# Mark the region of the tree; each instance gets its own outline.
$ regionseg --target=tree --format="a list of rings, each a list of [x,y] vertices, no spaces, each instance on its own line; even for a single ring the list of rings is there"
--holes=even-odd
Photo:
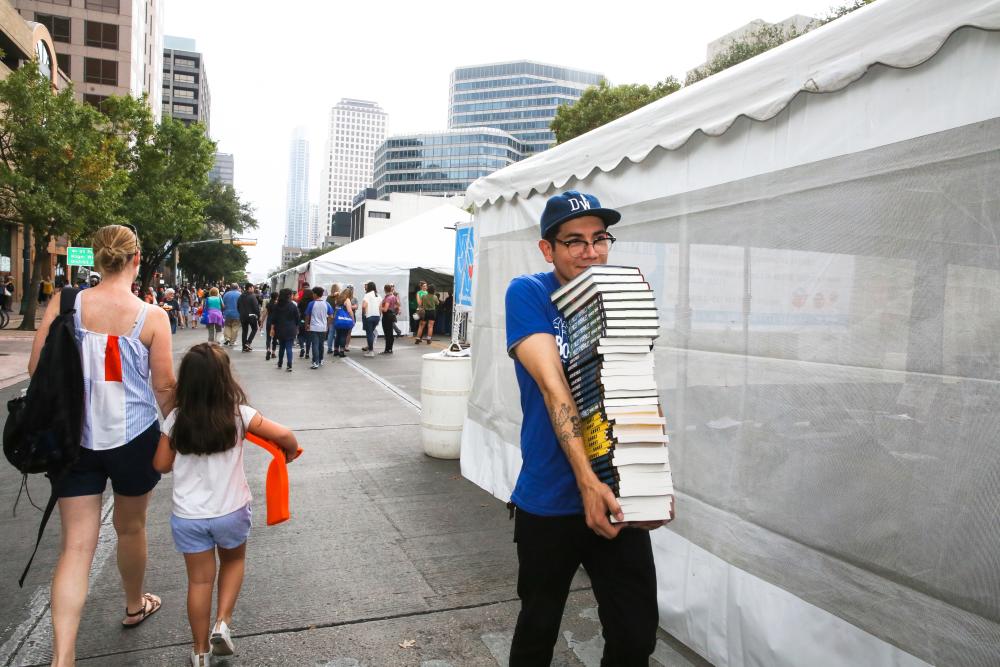
[[[205,211],[208,203],[205,194],[216,145],[205,136],[203,127],[198,124],[187,125],[166,116],[149,139],[136,141],[128,187],[122,199],[119,214],[139,230],[141,255],[139,276],[143,292],[147,289],[158,267],[182,241],[196,238],[202,233],[206,219]]]
[[[871,3],[876,0],[854,0],[850,3],[832,8],[826,16],[813,22],[801,33],[794,27],[787,28],[779,24],[766,24],[735,41],[705,65],[689,72],[685,80],[685,85],[690,85],[767,51],[810,31],[844,16]]]
[[[571,105],[560,105],[550,127],[555,134],[557,143],[563,143],[636,110],[679,89],[681,84],[672,75],[651,87],[644,84],[624,84],[612,86],[604,79],[598,85],[587,88],[579,100]]]
[[[25,64],[0,83],[0,221],[25,225],[31,231],[35,254],[29,284],[24,287],[25,308],[22,330],[34,330],[36,302],[31,296],[37,293],[43,271],[49,261],[48,244],[55,237],[84,235],[104,224],[117,221],[118,205],[127,181],[123,173],[115,169],[115,155],[122,151],[121,140],[108,126],[98,111],[75,100],[71,87],[54,93],[50,82],[40,74],[34,61]]]
[[[200,282],[223,280],[227,282],[240,282],[244,280],[249,259],[242,247],[221,241],[217,242],[194,243],[181,246],[179,265],[191,278]],[[258,226],[250,205],[241,201],[232,186],[211,180],[202,195],[206,202],[204,226],[194,241],[224,238],[242,234]]]

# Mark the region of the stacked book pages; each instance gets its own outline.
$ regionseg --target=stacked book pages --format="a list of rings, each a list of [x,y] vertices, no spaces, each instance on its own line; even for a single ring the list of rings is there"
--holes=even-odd
[[[658,317],[653,292],[637,267],[600,265],[590,267],[576,278],[553,292],[550,298],[563,316],[569,343],[569,358],[564,368],[582,423],[583,438],[593,469],[600,479],[611,487],[619,501],[626,521],[650,521],[670,519],[673,488],[668,456],[666,426],[655,383],[652,344],[658,333]]]

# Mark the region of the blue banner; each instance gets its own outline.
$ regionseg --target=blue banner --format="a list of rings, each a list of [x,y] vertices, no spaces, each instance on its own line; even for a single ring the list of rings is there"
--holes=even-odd
[[[471,224],[457,225],[454,277],[454,303],[456,307],[467,310],[472,308],[472,280],[474,269],[474,241],[473,228]]]

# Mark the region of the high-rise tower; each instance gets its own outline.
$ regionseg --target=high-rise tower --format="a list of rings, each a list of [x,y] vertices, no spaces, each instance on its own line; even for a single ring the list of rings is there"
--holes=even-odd
[[[305,137],[305,128],[297,127],[291,140],[287,192],[286,223],[285,246],[303,248],[309,247],[309,210],[308,187],[309,152],[308,142]]]
[[[325,159],[323,164],[320,190],[323,234],[330,234],[334,215],[338,212],[350,213],[353,198],[358,192],[372,185],[375,151],[385,138],[387,114],[376,102],[344,98],[331,109]]]

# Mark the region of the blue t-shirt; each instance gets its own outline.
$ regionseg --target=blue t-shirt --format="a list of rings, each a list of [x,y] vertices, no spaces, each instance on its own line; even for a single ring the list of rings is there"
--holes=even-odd
[[[530,513],[545,516],[563,516],[583,513],[582,502],[571,467],[556,438],[545,403],[537,383],[515,357],[514,361],[523,415],[520,444],[523,464],[512,495],[512,501],[520,508]],[[548,272],[516,277],[509,286],[506,295],[506,332],[508,353],[513,357],[512,351],[520,341],[533,334],[542,333],[553,335],[562,360],[566,362],[569,347],[562,316],[550,300],[550,294],[561,285],[553,272]]]
[[[223,315],[225,319],[240,319],[240,316],[237,304],[240,296],[240,292],[236,290],[231,290],[226,292],[222,295],[223,307]]]

